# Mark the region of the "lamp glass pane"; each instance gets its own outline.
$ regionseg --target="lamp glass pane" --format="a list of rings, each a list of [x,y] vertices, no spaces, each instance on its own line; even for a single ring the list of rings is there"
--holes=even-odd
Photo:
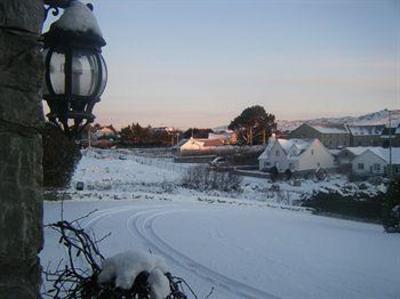
[[[65,75],[64,71],[65,61],[65,55],[61,53],[53,52],[50,61],[49,69],[50,79],[51,84],[54,91],[56,95],[61,95],[65,93]]]
[[[78,96],[93,96],[96,91],[98,82],[99,70],[99,66],[96,59],[96,54],[91,52],[83,51],[78,51],[74,53],[72,60],[72,94]]]
[[[108,77],[108,72],[106,64],[104,59],[99,53],[100,63],[101,61],[102,78],[100,78],[100,86],[99,91],[97,95],[97,97],[100,97],[103,93],[105,89],[107,83]]]

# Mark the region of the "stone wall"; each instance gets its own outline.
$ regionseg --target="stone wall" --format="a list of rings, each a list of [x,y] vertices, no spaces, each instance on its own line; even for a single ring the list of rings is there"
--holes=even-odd
[[[20,299],[39,298],[40,274],[40,265],[37,255],[42,246],[42,210],[41,195],[42,173],[42,147],[41,136],[39,132],[43,122],[40,92],[43,70],[39,39],[43,20],[43,2],[39,0],[0,0],[0,7],[0,270],[0,299]]]

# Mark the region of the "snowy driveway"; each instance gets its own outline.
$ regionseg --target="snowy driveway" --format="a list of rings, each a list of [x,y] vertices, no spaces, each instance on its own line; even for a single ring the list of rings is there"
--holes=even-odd
[[[99,210],[86,220],[85,227],[93,229],[98,236],[113,232],[101,245],[101,250],[107,256],[132,248],[142,248],[164,256],[174,274],[185,278],[194,289],[200,298],[204,298],[211,288],[215,288],[212,298],[224,299],[235,298],[400,298],[400,236],[384,234],[380,226],[309,215],[254,205],[243,206],[239,204],[208,204],[191,201],[177,202],[154,200],[138,200],[134,201],[71,201],[65,203],[64,214],[66,219],[73,219],[95,209]],[[56,236],[53,232],[45,231],[46,243],[42,256],[42,262],[45,266],[59,250]],[[47,202],[45,206],[45,222],[58,221],[60,214],[60,204]]]

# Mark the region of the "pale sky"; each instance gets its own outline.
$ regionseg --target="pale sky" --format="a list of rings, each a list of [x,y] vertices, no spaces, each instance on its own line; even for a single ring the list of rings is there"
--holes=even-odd
[[[388,108],[400,108],[400,0],[349,0],[325,1],[213,0],[147,1],[125,0],[95,0],[94,10],[108,45],[103,49],[109,70],[109,82],[101,101],[95,108],[96,120],[102,123],[113,123],[119,126],[139,121],[142,125],[189,127],[213,127],[227,124],[247,106],[258,104],[262,105],[279,119],[303,119],[328,116],[358,115]]]

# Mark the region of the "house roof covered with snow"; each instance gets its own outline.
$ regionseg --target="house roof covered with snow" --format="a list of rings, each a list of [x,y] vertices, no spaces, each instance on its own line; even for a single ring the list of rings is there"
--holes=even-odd
[[[363,153],[367,150],[371,148],[375,148],[373,147],[367,147],[363,146],[360,146],[356,147],[348,147],[344,148],[341,152],[345,151],[349,151],[350,152],[354,155],[357,156]]]
[[[321,133],[326,134],[346,134],[349,132],[343,127],[333,127],[323,126],[319,126],[309,125],[313,128]]]
[[[395,133],[395,134],[399,134],[400,136],[400,125],[399,125],[396,130]]]
[[[105,126],[105,127],[98,129],[94,134],[96,138],[107,137],[113,137],[118,134],[117,133],[115,129],[111,126]]]
[[[258,159],[266,159],[270,155],[272,148],[275,144],[277,142],[278,142],[285,152],[286,154],[291,156],[292,157],[298,156],[306,150],[316,139],[302,139],[298,138],[290,139],[286,139],[276,138],[278,139],[271,138],[266,148],[262,154],[260,155]]]
[[[349,132],[354,136],[377,136],[382,135],[383,132],[385,128],[385,125],[365,125],[359,126],[352,125],[348,126],[348,128]]]
[[[224,141],[221,139],[211,139],[201,138],[203,139],[197,138],[191,138],[187,140],[185,140],[187,141],[180,145],[183,146],[187,144],[198,144],[202,146],[203,147],[209,147],[222,146],[224,145]]]
[[[369,150],[373,152],[377,155],[383,159],[388,163],[390,162],[390,150],[389,148],[385,148],[377,147],[379,148],[369,149]],[[392,148],[391,152],[392,158],[392,163],[395,164],[400,164],[400,148]]]
[[[373,153],[382,159],[387,163],[391,162],[390,161],[390,150],[389,148],[377,147],[369,147],[361,154],[363,154],[368,151]],[[392,156],[392,163],[395,164],[400,164],[400,148],[392,148],[391,152]]]

